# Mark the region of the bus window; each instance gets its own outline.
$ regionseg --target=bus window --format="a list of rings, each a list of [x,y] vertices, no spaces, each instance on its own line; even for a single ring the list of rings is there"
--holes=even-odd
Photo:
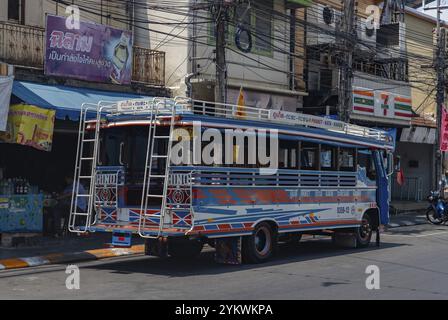
[[[306,142],[302,142],[301,145],[300,156],[301,154],[301,166],[300,168],[304,170],[317,170],[318,168],[318,163],[319,145],[315,143]]]
[[[376,171],[374,163],[372,158],[372,154],[370,150],[360,150],[359,149],[357,159],[358,157],[358,166],[365,169],[366,170],[366,174],[369,179],[370,180],[375,181],[376,179]]]
[[[106,166],[119,166],[127,164],[129,159],[128,155],[129,147],[127,142],[128,136],[126,128],[111,128],[109,129],[104,129],[101,131],[100,156],[100,161],[101,165]]]
[[[297,156],[297,151],[298,145],[297,141],[291,140],[281,140],[279,144],[279,168],[282,169],[297,169],[298,167]]]
[[[340,171],[348,171],[352,172],[355,171],[355,162],[356,151],[355,149],[343,148],[339,148],[339,154],[338,159],[339,163],[338,166]]]
[[[336,161],[336,153],[337,149],[338,148],[325,145],[321,146],[320,158],[321,170],[326,171],[335,171],[337,170]]]

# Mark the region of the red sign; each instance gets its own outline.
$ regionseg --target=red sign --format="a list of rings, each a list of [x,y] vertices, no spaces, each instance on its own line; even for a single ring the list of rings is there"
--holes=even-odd
[[[441,123],[440,142],[440,151],[448,151],[448,114],[446,110],[444,105],[442,105],[442,116]]]

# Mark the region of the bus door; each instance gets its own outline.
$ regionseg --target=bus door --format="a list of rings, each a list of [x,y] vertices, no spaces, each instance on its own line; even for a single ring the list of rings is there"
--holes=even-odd
[[[389,224],[389,189],[387,173],[384,164],[382,153],[382,151],[378,150],[372,151],[372,156],[375,167],[376,172],[377,194],[377,204],[380,211],[380,223],[384,225]]]

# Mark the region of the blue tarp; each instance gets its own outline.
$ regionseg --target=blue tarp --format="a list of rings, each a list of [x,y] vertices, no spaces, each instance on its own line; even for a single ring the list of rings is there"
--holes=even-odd
[[[56,110],[56,119],[69,119],[75,121],[79,119],[80,110],[83,103],[91,103],[96,104],[101,101],[115,102],[122,100],[148,98],[148,97],[126,93],[113,92],[74,87],[54,85],[48,85],[19,81],[14,81],[12,94],[24,102],[33,105],[44,108],[52,109]]]

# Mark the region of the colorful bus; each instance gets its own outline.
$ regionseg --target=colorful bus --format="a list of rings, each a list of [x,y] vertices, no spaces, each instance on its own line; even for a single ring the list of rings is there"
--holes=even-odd
[[[116,103],[101,102],[97,105],[84,105],[80,119],[78,148],[69,228],[71,232],[111,232],[114,245],[128,246],[133,233],[145,238],[145,254],[159,256],[185,257],[198,255],[206,244],[216,248],[216,260],[225,263],[258,263],[272,258],[279,241],[298,242],[303,234],[325,234],[334,238],[349,237],[357,247],[368,247],[375,230],[379,242],[379,230],[389,219],[389,187],[388,178],[393,172],[393,156],[394,142],[386,132],[345,123],[331,119],[279,110],[273,110],[193,100],[185,98],[156,98],[149,100],[133,100]],[[81,198],[88,201],[87,210],[81,210],[78,205]],[[79,183],[88,192],[80,193]]]

